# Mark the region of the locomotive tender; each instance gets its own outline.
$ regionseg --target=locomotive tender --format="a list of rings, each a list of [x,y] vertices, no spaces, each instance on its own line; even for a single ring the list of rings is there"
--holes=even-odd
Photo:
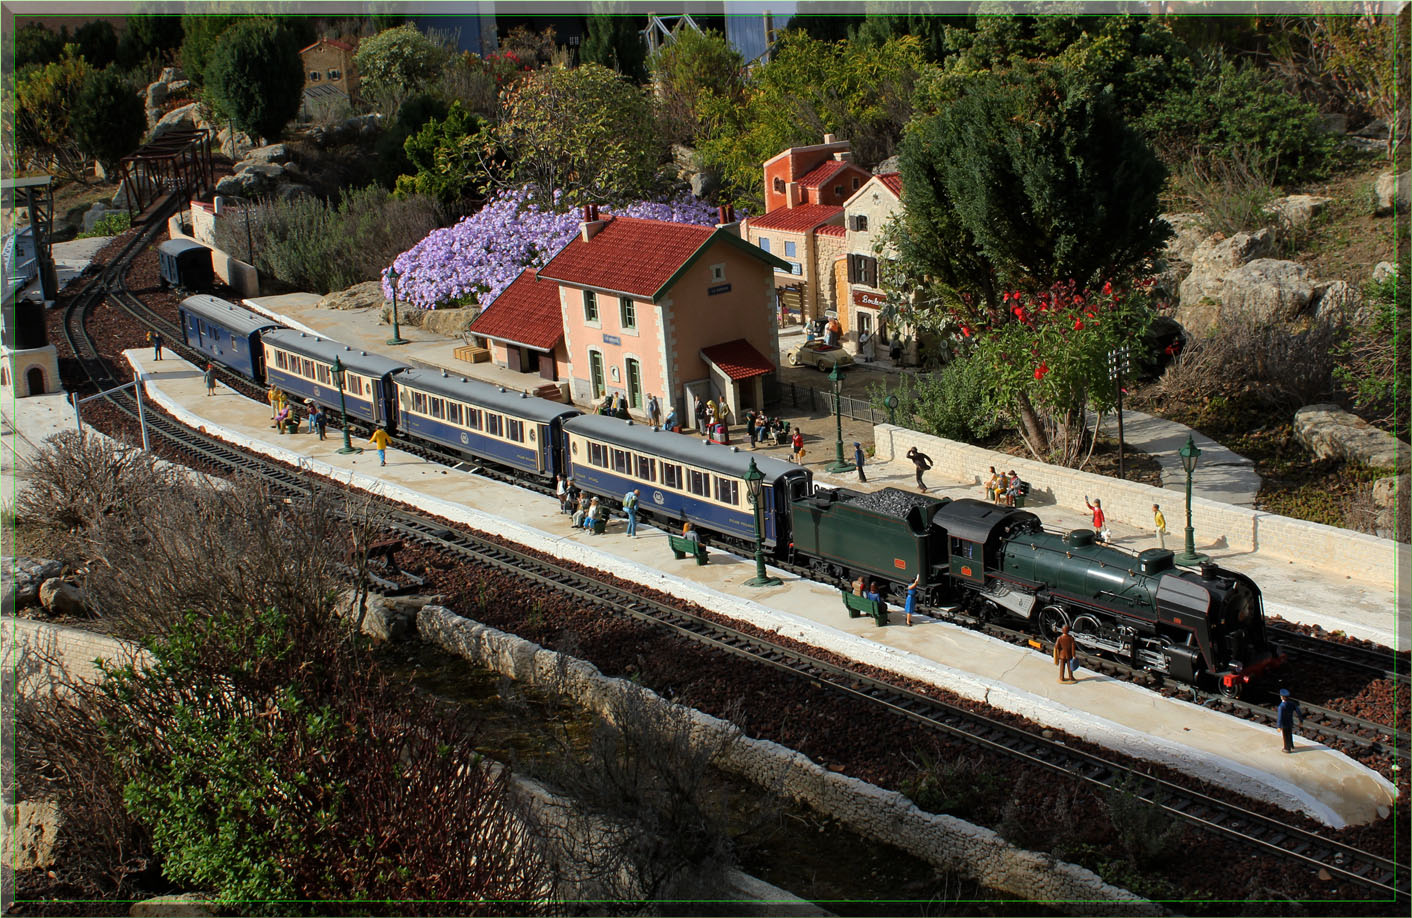
[[[640,489],[639,515],[675,525],[688,520],[699,530],[742,545],[752,544],[756,529],[744,477],[752,461],[763,475],[760,503],[764,547],[777,562],[807,567],[818,577],[843,583],[861,574],[896,595],[916,578],[930,605],[956,604],[982,620],[1012,621],[1053,640],[1066,625],[1080,646],[1186,682],[1213,682],[1231,696],[1284,659],[1266,638],[1260,590],[1248,577],[1208,563],[1198,571],[1176,569],[1172,552],[1153,548],[1136,555],[1096,543],[1093,531],[1047,532],[1033,513],[970,499],[935,498],[889,487],[872,493],[816,487],[808,468],[616,418],[597,415],[437,370],[416,369],[296,330],[286,329],[213,297],[193,297],[181,303],[185,343],[258,383],[268,382],[335,411],[340,407],[333,366],[336,358],[345,369],[344,388],[350,416],[547,484],[562,475],[614,506],[627,491]]]

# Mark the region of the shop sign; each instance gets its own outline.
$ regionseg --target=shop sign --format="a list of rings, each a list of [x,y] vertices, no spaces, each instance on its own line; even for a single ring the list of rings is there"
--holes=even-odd
[[[882,308],[886,303],[886,298],[884,294],[862,291],[853,291],[853,301],[855,305],[873,308]]]

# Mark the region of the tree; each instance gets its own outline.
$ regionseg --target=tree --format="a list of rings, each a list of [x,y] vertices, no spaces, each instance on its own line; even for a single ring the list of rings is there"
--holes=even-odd
[[[98,160],[109,171],[124,156],[132,152],[139,144],[146,129],[145,107],[134,88],[115,66],[90,72],[74,104],[70,120],[80,150]]]
[[[66,45],[60,60],[19,75],[16,81],[15,97],[15,137],[21,162],[43,170],[56,169],[74,179],[82,182],[84,159],[75,141],[71,123],[72,106],[92,69],[76,53],[76,46]]]
[[[455,102],[443,118],[433,117],[426,121],[417,133],[407,138],[404,146],[406,158],[415,174],[399,176],[395,185],[399,194],[422,194],[436,198],[441,204],[449,206],[457,204],[472,191],[480,160],[475,149],[475,139],[485,122],[482,118],[466,111],[460,102]]]
[[[77,28],[73,37],[73,42],[78,45],[81,56],[93,67],[99,69],[105,68],[115,60],[118,41],[117,35],[111,23],[105,20],[93,20]]]
[[[244,17],[228,15],[200,14],[186,14],[181,19],[183,38],[180,48],[181,65],[186,77],[199,87],[206,83],[206,69],[219,39],[224,32],[237,23],[243,21]]]
[[[1134,299],[1111,291],[1129,286],[1171,231],[1158,217],[1158,197],[1166,172],[1153,154],[1118,114],[1109,89],[1090,87],[1062,68],[1049,65],[975,77],[960,97],[936,115],[914,124],[900,150],[905,209],[902,227],[893,236],[900,258],[886,281],[893,291],[893,309],[913,324],[958,331],[964,339],[980,332],[977,346],[996,374],[999,397],[1017,419],[1035,455],[1049,456],[1053,442],[1062,461],[1074,461],[1084,441],[1083,412],[1109,348],[1141,334],[1146,322]],[[1069,315],[1073,305],[1095,315]],[[1102,295],[1089,291],[1104,284]]]
[[[126,28],[118,40],[116,62],[124,69],[135,69],[151,58],[163,58],[182,46],[184,36],[181,17],[165,15],[134,15],[127,17]]]
[[[39,22],[29,22],[14,32],[14,64],[16,73],[21,73],[28,68],[50,64],[58,61],[68,40],[67,27],[58,33],[52,31]]]
[[[587,32],[580,50],[580,60],[584,63],[596,63],[614,70],[634,83],[641,83],[646,79],[645,64],[647,53],[641,31],[642,17],[623,14],[597,13],[588,17]]]
[[[664,147],[655,127],[647,94],[613,71],[596,63],[572,69],[554,66],[524,76],[502,95],[502,120],[493,132],[484,133],[483,163],[498,152],[507,164],[506,184],[525,184],[539,200],[558,208],[587,203],[611,203],[649,195],[653,191]]]
[[[445,119],[449,111],[449,105],[439,96],[428,93],[420,93],[404,101],[396,117],[378,137],[374,144],[375,161],[374,166],[378,182],[389,189],[395,187],[399,176],[411,172],[413,167],[405,152],[405,145],[408,139],[419,132],[425,124],[434,119]]]
[[[651,58],[650,65],[654,88],[654,98],[660,114],[666,139],[670,142],[693,144],[706,130],[707,97],[718,99],[723,107],[739,107],[744,101],[744,58],[719,32],[677,28],[674,42],[663,45]]]
[[[802,32],[788,32],[778,41],[770,62],[756,69],[746,85],[744,105],[737,100],[707,97],[704,113],[710,129],[699,146],[705,160],[720,169],[728,197],[756,210],[762,205],[761,163],[791,146],[820,143],[824,132],[852,141],[856,158],[863,163],[876,163],[892,155],[911,114],[914,85],[927,66],[915,37],[890,38],[881,48],[848,42],[828,44],[814,40]]]
[[[276,22],[267,18],[240,22],[223,33],[211,57],[207,72],[207,86],[219,111],[231,119],[240,130],[268,139],[277,139],[285,126],[297,113],[302,100],[303,67],[292,37]]]
[[[449,57],[447,50],[409,23],[385,30],[360,43],[354,59],[363,93],[378,104],[385,115],[395,116],[402,103],[408,96],[421,90],[439,73]]]

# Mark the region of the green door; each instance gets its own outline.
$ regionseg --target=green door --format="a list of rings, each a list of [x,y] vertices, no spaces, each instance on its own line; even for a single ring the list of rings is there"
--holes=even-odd
[[[592,396],[594,400],[602,399],[605,394],[605,384],[604,361],[601,353],[593,350],[590,354]]]
[[[641,410],[643,406],[640,365],[637,360],[629,358],[626,362],[626,374],[629,408]]]

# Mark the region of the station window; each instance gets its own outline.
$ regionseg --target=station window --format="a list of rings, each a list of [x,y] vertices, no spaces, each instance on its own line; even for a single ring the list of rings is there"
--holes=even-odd
[[[688,477],[688,485],[687,490],[693,494],[704,497],[710,497],[710,475],[704,472],[689,469],[687,473]]]
[[[591,290],[583,290],[583,304],[585,321],[589,323],[599,323],[599,315],[595,292]]]
[[[796,243],[793,241],[784,241],[784,256],[790,258],[797,257],[796,252]]]
[[[682,469],[680,465],[671,463],[663,462],[661,468],[663,486],[677,490],[682,490],[683,484]]]
[[[711,266],[711,278],[713,282],[718,283],[725,280],[725,265],[723,264],[716,264]]]
[[[776,193],[784,193],[786,188],[785,183],[782,177],[775,177],[773,180],[773,188]]]
[[[524,442],[524,426],[522,421],[507,418],[505,423],[506,429],[506,438],[514,442]]]
[[[635,458],[635,476],[640,480],[648,482],[656,482],[656,477],[655,473],[656,465],[656,461],[654,458],[637,455]]]
[[[493,414],[486,412],[484,420],[486,433],[491,436],[498,437],[502,437],[503,427],[503,417],[497,414]]]
[[[317,71],[309,71],[309,78],[310,82],[320,82],[322,78],[321,72]]]
[[[715,481],[716,499],[723,503],[731,505],[739,505],[738,481],[717,477]]]
[[[625,329],[634,330],[637,328],[637,322],[634,301],[627,297],[619,297],[621,326]]]
[[[327,78],[332,81],[340,79],[341,75],[341,71],[337,69],[331,69],[327,71]]]

